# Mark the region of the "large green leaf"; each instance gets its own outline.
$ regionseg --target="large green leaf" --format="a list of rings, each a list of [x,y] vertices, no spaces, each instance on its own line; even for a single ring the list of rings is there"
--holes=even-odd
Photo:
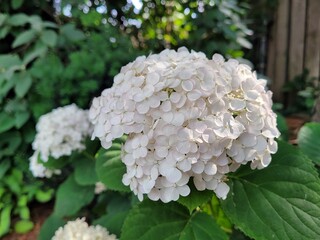
[[[27,16],[27,15],[23,13],[18,13],[20,14],[15,14],[10,17],[8,21],[9,24],[13,26],[18,26],[23,25],[29,22],[29,16]]]
[[[315,163],[320,164],[320,123],[312,122],[313,123],[308,123],[303,126],[300,130],[298,134],[298,144],[300,148],[309,158],[315,162]]]
[[[25,96],[25,95],[28,91],[30,88],[32,84],[32,79],[30,75],[25,71],[22,72],[14,75],[14,79],[13,79],[15,82],[15,89],[14,89],[17,96],[21,98]]]
[[[95,169],[95,160],[88,157],[86,157],[82,154],[78,154],[76,155],[80,157],[74,161],[75,174],[75,178],[76,182],[80,185],[94,185],[98,180],[98,178]]]
[[[14,118],[10,115],[9,115],[5,112],[0,112],[0,133],[4,132],[12,128],[15,124]]]
[[[50,30],[46,30],[42,32],[41,39],[43,42],[44,43],[50,47],[54,47],[56,44],[58,35],[57,37],[57,35],[54,31]]]
[[[286,143],[280,142],[278,151],[273,157],[271,164],[266,168],[262,170],[252,170],[247,166],[241,168],[235,174],[231,176],[229,181],[230,191],[226,200],[221,201],[222,206],[229,219],[246,234],[250,237],[261,240],[280,239],[278,240],[295,239],[318,239],[320,235],[320,181],[317,173],[311,161],[297,149]]]
[[[205,203],[209,202],[213,195],[213,191],[208,190],[202,191],[198,191],[195,187],[193,183],[193,181],[189,181],[189,185],[191,189],[191,193],[188,196],[179,198],[178,202],[185,206],[189,209],[190,213],[199,206]]]
[[[165,204],[158,202],[145,201],[132,209],[125,221],[122,231],[121,240],[151,240],[196,240],[213,239],[217,240],[224,239],[228,239],[227,235],[219,227],[214,220],[212,216],[199,212],[195,212],[194,214],[190,215],[187,209],[179,204],[173,202]]]
[[[23,45],[32,41],[36,36],[36,31],[32,29],[30,30],[25,31],[18,35],[12,44],[12,48],[15,48],[19,46]]]
[[[53,214],[46,219],[44,223],[41,227],[40,234],[39,232],[38,240],[46,240],[51,239],[54,235],[55,231],[61,226],[65,224],[65,221],[60,217]]]
[[[101,148],[97,154],[96,169],[98,176],[99,180],[104,183],[107,189],[119,191],[124,191],[128,192],[130,191],[129,187],[125,186],[122,182],[122,177],[126,171],[125,165],[121,160],[121,143],[125,140],[121,139],[116,139],[111,148],[107,150],[102,149]]]
[[[70,216],[78,212],[81,208],[85,206],[91,202],[94,196],[94,190],[92,186],[81,186],[77,184],[74,178],[74,175],[70,175],[67,180],[60,185],[57,192],[56,196],[56,200],[54,208],[54,214],[59,217]]]

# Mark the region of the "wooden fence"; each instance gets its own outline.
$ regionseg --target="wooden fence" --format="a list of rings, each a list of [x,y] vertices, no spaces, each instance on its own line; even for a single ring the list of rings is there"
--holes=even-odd
[[[280,102],[284,102],[284,96],[282,90],[283,85],[288,81],[292,81],[295,77],[303,72],[303,69],[308,69],[310,73],[309,77],[319,77],[320,69],[320,0],[279,0],[279,4],[276,13],[275,11],[274,21],[269,34],[267,64],[267,74],[271,79],[271,89],[274,93],[274,101]]]

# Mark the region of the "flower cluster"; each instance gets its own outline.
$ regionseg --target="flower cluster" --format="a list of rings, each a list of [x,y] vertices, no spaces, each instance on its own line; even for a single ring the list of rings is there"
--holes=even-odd
[[[35,151],[33,155],[30,159],[30,169],[35,177],[49,177],[54,173],[58,173],[59,170],[54,172],[50,169],[46,169],[42,164],[38,162],[38,157],[40,157],[42,161],[47,162],[50,157],[57,159],[63,156],[69,156],[75,150],[83,150],[85,147],[83,142],[85,138],[92,134],[92,126],[89,120],[88,111],[83,110],[78,108],[75,104],[73,104],[55,109],[51,112],[41,116],[36,126],[37,133],[32,146]]]
[[[104,228],[98,225],[96,226],[90,226],[86,223],[84,218],[80,219],[77,219],[73,221],[69,221],[64,227],[60,227],[55,233],[54,238],[53,236],[52,240],[116,240],[116,236],[112,234],[112,235]]]
[[[128,185],[141,201],[144,193],[152,200],[160,200],[164,202],[175,201],[181,196],[186,196],[190,194],[189,180],[192,179],[197,190],[213,190],[219,198],[225,199],[229,190],[226,174],[237,169],[242,164],[250,163],[252,169],[267,167],[271,160],[271,154],[277,152],[277,144],[273,138],[280,136],[276,124],[276,116],[271,109],[271,91],[265,91],[266,80],[257,80],[256,74],[247,66],[233,59],[226,61],[220,54],[214,54],[210,61],[202,52],[190,52],[185,48],[181,48],[177,51],[171,50],[165,50],[158,54],[139,57],[133,62],[123,67],[118,75],[114,79],[114,84],[112,88],[104,90],[101,96],[94,99],[89,112],[90,119],[94,125],[93,138],[98,137],[103,147],[107,149],[111,146],[113,140],[125,134],[129,135],[123,147],[122,161],[126,166],[127,171],[123,177],[123,184]]]

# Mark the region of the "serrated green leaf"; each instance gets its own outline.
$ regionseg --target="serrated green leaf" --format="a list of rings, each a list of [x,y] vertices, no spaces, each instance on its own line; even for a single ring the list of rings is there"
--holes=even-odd
[[[14,118],[6,113],[4,112],[0,112],[0,133],[4,132],[10,129],[15,125]]]
[[[303,126],[300,130],[298,134],[298,144],[300,148],[311,160],[320,165],[320,146],[319,142],[320,140],[320,123],[312,122],[313,123],[308,123]]]
[[[17,36],[12,44],[12,48],[15,48],[19,46],[23,45],[32,41],[36,36],[36,31],[32,29],[25,31],[20,34]]]
[[[19,9],[17,8],[21,7],[22,3],[23,5],[23,0],[11,0],[11,5],[13,9]]]
[[[45,44],[50,47],[54,47],[56,45],[57,39],[57,35],[54,31],[50,30],[46,30],[44,31],[43,31],[40,38],[44,44],[45,42]]]
[[[19,233],[20,234],[26,233],[32,230],[34,226],[34,223],[32,221],[28,220],[20,220],[15,223],[14,228],[15,232]]]
[[[98,177],[101,182],[105,184],[106,188],[112,190],[130,192],[130,188],[122,183],[122,178],[125,172],[126,172],[126,168],[124,164],[121,160],[121,149],[118,148],[118,144],[125,140],[118,139],[114,141],[115,146],[112,146],[109,150],[100,149],[96,157],[97,158],[96,163],[96,170]]]
[[[91,202],[94,196],[94,190],[92,186],[81,186],[77,184],[74,178],[73,174],[68,177],[68,179],[63,182],[59,187],[56,194],[56,200],[54,208],[54,214],[59,217],[70,216],[78,212],[81,208],[85,206]]]
[[[125,221],[122,231],[121,240],[151,240],[194,240],[213,239],[217,240],[222,239],[228,239],[227,235],[225,234],[215,222],[212,216],[199,212],[189,215],[188,211],[185,207],[173,202],[165,204],[158,202],[145,201],[132,209],[129,213]]]
[[[98,180],[97,174],[95,170],[95,162],[93,159],[84,157],[81,153],[81,156],[79,153],[80,157],[79,159],[75,159],[74,165],[75,171],[75,178],[76,182],[80,185],[94,185]]]
[[[180,197],[178,200],[179,203],[183,205],[189,209],[190,213],[194,210],[199,206],[207,202],[211,199],[213,195],[213,191],[208,190],[202,191],[198,191],[195,187],[192,180],[188,184],[191,190],[190,194],[188,196],[184,197]]]
[[[271,164],[263,170],[252,170],[247,166],[240,168],[235,174],[231,176],[229,181],[230,191],[226,200],[220,202],[228,218],[247,235],[252,238],[264,240],[277,239],[281,240],[288,239],[317,239],[320,235],[320,181],[318,175],[311,161],[297,149],[286,143],[280,142],[278,151],[273,157]]]
[[[40,232],[38,238],[38,240],[46,240],[51,239],[54,235],[55,232],[59,227],[64,225],[65,223],[65,221],[60,217],[53,214],[47,218],[41,227]]]
[[[27,15],[23,13],[19,13],[19,14],[12,15],[8,20],[8,23],[13,26],[20,26],[25,24],[29,22],[29,16],[27,16]]]

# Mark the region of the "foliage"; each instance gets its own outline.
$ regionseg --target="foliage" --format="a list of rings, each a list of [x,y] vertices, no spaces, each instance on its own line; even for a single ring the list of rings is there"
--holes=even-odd
[[[304,69],[303,73],[297,76],[291,81],[285,84],[283,91],[289,95],[292,102],[287,110],[287,113],[305,112],[310,115],[312,114],[312,111],[315,104],[315,101],[319,95],[320,91],[319,83],[319,79],[314,77],[310,77],[308,69]]]

